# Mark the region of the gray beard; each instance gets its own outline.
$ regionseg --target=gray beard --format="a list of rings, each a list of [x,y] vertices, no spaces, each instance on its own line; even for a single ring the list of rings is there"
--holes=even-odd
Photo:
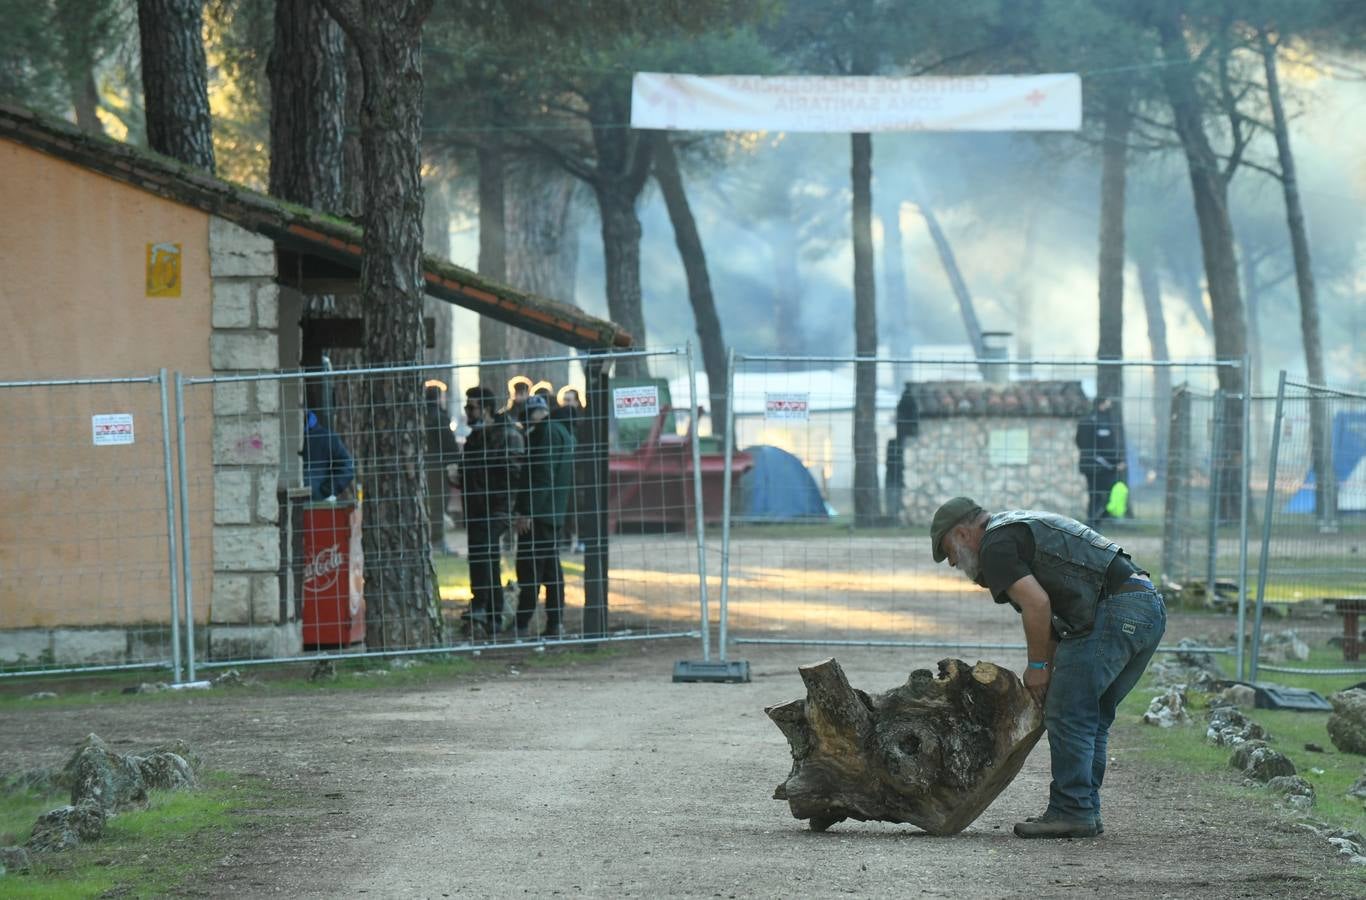
[[[980,558],[976,552],[966,547],[960,547],[957,551],[957,567],[970,582],[977,585],[980,575]]]

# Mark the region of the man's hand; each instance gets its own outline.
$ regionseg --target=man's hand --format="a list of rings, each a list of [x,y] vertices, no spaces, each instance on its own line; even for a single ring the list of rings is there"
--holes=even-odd
[[[530,517],[524,516],[518,516],[516,520],[516,529],[519,534],[526,534],[530,532],[532,528],[532,521]]]
[[[1044,703],[1051,678],[1051,670],[1047,668],[1042,669],[1032,668],[1026,668],[1023,677],[1023,684],[1041,707]]]

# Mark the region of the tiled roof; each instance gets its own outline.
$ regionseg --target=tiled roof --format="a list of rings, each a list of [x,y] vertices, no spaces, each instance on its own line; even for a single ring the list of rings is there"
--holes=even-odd
[[[323,258],[359,274],[362,252],[362,231],[355,223],[309,210],[222,180],[203,171],[131,145],[83,133],[70,124],[0,100],[0,139],[7,139],[173,201],[207,212],[274,240],[279,247]],[[498,284],[429,253],[423,261],[427,294],[557,342],[581,349],[606,349],[632,346],[632,336],[614,323],[591,316],[577,307]]]
[[[1091,404],[1078,381],[1021,381],[998,384],[976,381],[909,382],[921,419],[981,416],[1079,418],[1087,414]]]

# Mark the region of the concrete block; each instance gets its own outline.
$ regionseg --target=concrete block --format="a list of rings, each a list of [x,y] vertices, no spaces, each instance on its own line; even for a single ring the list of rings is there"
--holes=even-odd
[[[216,468],[214,474],[214,524],[219,525],[237,524],[247,525],[252,523],[252,471],[245,469]]]
[[[52,651],[52,636],[50,631],[45,629],[0,630],[0,663],[8,664],[35,665],[50,662]]]
[[[273,241],[219,217],[210,217],[209,242],[211,273],[213,277],[244,277],[256,276],[273,278],[276,273],[276,255]]]
[[[214,416],[234,416],[247,414],[250,410],[250,392],[251,384],[246,382],[228,382],[213,384],[214,402]]]
[[[58,664],[113,664],[126,662],[128,645],[126,632],[122,629],[55,629],[52,633],[53,661]]]
[[[278,523],[280,511],[278,489],[279,476],[278,469],[261,467],[256,474],[256,490],[255,519],[258,523]]]
[[[277,368],[279,360],[278,339],[274,332],[248,331],[244,332],[214,332],[210,338],[211,366],[217,372],[236,372],[240,371],[255,372],[270,371]]]
[[[259,465],[278,466],[280,459],[280,424],[277,418],[270,417],[221,419],[214,422],[213,462],[216,466],[247,465]]]
[[[278,576],[271,574],[252,576],[252,623],[257,625],[277,623],[280,617],[280,593]]]
[[[276,572],[279,565],[279,530],[273,526],[215,526],[213,541],[213,564],[215,572]]]
[[[211,320],[213,328],[250,329],[253,324],[253,294],[254,280],[240,279],[215,278],[212,288],[212,315]]]
[[[302,655],[302,640],[301,627],[297,624],[283,625],[253,626],[214,626],[209,631],[208,652],[209,658],[216,661],[283,658]]]
[[[278,284],[272,282],[259,283],[256,288],[255,296],[256,328],[273,330],[278,328],[279,292]]]
[[[215,573],[213,582],[209,621],[213,624],[245,624],[250,622],[252,579],[251,575],[230,575]]]
[[[260,413],[271,414],[278,412],[280,408],[280,399],[283,382],[273,381],[261,381],[255,383],[256,408]]]

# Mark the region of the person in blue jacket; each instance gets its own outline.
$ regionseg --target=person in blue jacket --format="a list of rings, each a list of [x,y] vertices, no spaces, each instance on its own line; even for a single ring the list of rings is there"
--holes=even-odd
[[[308,410],[306,417],[306,426],[304,450],[304,478],[314,501],[335,500],[349,490],[354,480],[354,460],[339,437],[323,423],[314,411]]]

